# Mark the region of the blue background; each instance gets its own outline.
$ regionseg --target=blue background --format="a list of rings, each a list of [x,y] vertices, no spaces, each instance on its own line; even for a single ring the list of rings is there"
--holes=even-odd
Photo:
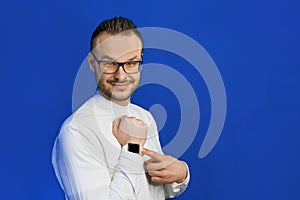
[[[201,105],[201,119],[199,133],[191,146],[182,158],[189,163],[192,176],[189,188],[179,199],[231,200],[286,199],[292,200],[300,199],[300,162],[299,158],[300,134],[300,80],[299,57],[300,47],[299,4],[297,0],[249,1],[219,1],[215,0],[199,1],[85,1],[32,0],[24,1],[1,2],[0,10],[1,88],[1,151],[0,189],[1,199],[51,200],[65,198],[53,173],[50,157],[53,143],[62,122],[72,111],[72,89],[76,74],[89,49],[89,37],[100,21],[115,16],[125,16],[132,19],[139,27],[155,26],[177,30],[193,38],[205,48],[217,65],[222,76],[226,88],[228,110],[225,124],[221,137],[212,152],[203,159],[198,159],[198,152],[209,123],[210,113],[209,95],[201,77],[188,72],[184,75],[193,82],[200,82],[200,85],[193,85]],[[162,143],[165,144],[172,139],[172,133],[176,130],[179,117],[178,103],[173,95],[165,88],[155,85],[149,85],[135,94],[133,102],[148,104],[173,102],[166,108],[169,116],[166,126],[162,131]],[[182,60],[167,52],[148,50],[145,54],[145,60],[177,66]],[[162,94],[160,98],[143,98],[141,94],[145,91]]]

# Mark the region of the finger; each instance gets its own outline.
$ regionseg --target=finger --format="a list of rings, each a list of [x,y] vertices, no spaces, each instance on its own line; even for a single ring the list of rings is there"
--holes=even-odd
[[[113,127],[118,128],[120,124],[121,118],[118,118],[114,120],[113,123]]]
[[[155,171],[163,169],[163,167],[162,163],[150,163],[146,165],[145,166],[146,170],[149,171]]]
[[[112,129],[114,133],[117,127],[117,125],[115,124],[117,124],[115,120],[112,122]]]
[[[147,165],[151,163],[155,163],[159,162],[155,159],[151,158],[149,159],[145,161],[144,160],[144,165]]]
[[[151,181],[153,182],[162,183],[166,183],[165,179],[161,177],[151,177]]]
[[[141,126],[143,127],[148,125],[147,124],[141,120],[136,118],[134,118],[135,122]]]
[[[121,122],[121,118],[118,118],[115,123],[116,123],[116,127],[119,128]]]
[[[161,178],[165,177],[165,171],[163,170],[152,170],[154,171],[149,171],[147,172],[149,176],[154,177],[161,177]]]
[[[164,156],[164,155],[158,153],[146,148],[143,148],[143,152],[142,153],[149,156],[150,157],[158,161],[159,161],[163,160]]]

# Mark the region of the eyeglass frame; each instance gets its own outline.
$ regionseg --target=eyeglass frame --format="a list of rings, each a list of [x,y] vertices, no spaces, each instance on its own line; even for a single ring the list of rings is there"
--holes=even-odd
[[[100,71],[104,74],[116,74],[121,66],[123,70],[126,74],[134,74],[138,73],[142,70],[143,60],[138,60],[138,61],[136,60],[124,62],[119,62],[104,60],[98,60],[94,54],[93,52],[90,52],[92,56],[93,56],[95,61],[96,61],[99,66]],[[100,66],[101,62],[109,62],[118,64],[118,66],[115,72],[105,72],[101,71],[101,70]],[[127,72],[124,67],[124,66],[126,63],[130,63],[131,62],[138,62],[138,71],[136,72],[130,73],[132,72]]]

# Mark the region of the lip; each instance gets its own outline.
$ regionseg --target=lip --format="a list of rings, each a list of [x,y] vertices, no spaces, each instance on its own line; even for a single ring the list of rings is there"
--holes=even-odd
[[[112,82],[110,83],[115,89],[120,90],[124,90],[129,87],[130,83],[129,82],[123,83],[114,83]]]

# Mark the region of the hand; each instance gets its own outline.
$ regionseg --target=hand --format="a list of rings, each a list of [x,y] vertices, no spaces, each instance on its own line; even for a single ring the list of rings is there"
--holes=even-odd
[[[123,117],[117,119],[113,121],[112,127],[112,131],[114,135],[120,144],[122,146],[123,146],[129,143],[134,143],[138,144],[142,147],[143,147],[146,141],[148,129],[148,127],[143,121],[138,119],[134,117],[122,116]]]
[[[150,177],[153,182],[166,183],[175,183],[173,182],[181,183],[186,179],[188,172],[187,167],[185,163],[173,157],[165,155],[160,154],[145,148],[144,148],[142,152],[143,154],[147,155],[151,158],[144,163]]]

